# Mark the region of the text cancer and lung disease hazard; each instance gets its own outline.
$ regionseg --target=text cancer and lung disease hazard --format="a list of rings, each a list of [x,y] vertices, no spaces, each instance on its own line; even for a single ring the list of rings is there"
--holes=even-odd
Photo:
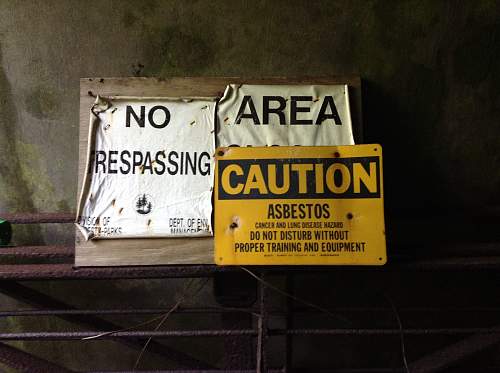
[[[311,146],[354,145],[349,100],[348,85],[253,85],[229,84],[219,103],[217,113],[218,122],[217,145],[222,147],[237,146],[292,146],[296,145]]]
[[[313,147],[221,148],[217,151],[215,197],[215,258],[217,264],[259,265],[264,264],[351,264],[380,265],[386,262],[385,230],[384,225],[382,167],[382,148],[378,145],[358,145],[356,146]]]
[[[213,172],[215,100],[202,98],[184,99],[115,97],[113,98],[98,98],[91,110],[90,119],[89,150],[84,183],[80,200],[77,225],[86,238],[160,237],[177,236],[207,236],[212,234],[211,217],[212,212],[211,197],[213,186]]]

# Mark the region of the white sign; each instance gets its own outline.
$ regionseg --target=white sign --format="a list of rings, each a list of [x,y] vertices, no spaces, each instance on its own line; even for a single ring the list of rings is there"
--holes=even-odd
[[[183,99],[119,97],[102,98],[98,97],[91,111],[88,153],[85,177],[79,204],[77,225],[86,238],[162,237],[179,236],[211,236],[213,231],[211,221],[212,207],[211,202],[214,166],[213,156],[215,151],[214,134],[215,100],[203,98]]]
[[[231,146],[292,146],[296,145],[311,146],[354,145],[349,102],[348,85],[238,85],[232,84],[227,86],[224,95],[218,104],[218,122],[217,145],[222,147]]]

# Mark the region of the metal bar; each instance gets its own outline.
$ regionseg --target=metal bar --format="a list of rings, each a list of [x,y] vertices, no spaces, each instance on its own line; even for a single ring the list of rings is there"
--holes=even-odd
[[[44,359],[35,356],[29,353],[3,343],[0,343],[0,362],[7,365],[8,367],[13,368],[20,372],[33,373],[45,373],[49,372],[56,373],[71,373],[73,371],[50,362]]]
[[[274,329],[269,331],[269,335],[301,335],[305,336],[310,335],[398,335],[402,332],[398,329],[350,329],[347,328],[343,329],[292,329],[288,330],[280,329]],[[481,333],[482,334],[500,334],[500,328],[413,328],[411,329],[403,329],[402,333],[410,335],[455,335]]]
[[[451,208],[445,209],[439,208],[433,209],[433,213],[429,217],[429,209],[421,208],[410,208],[398,206],[397,208],[393,207],[386,211],[386,215],[396,220],[427,220],[431,217],[437,220],[451,220],[449,219],[458,220],[472,220],[475,218],[483,217],[494,218],[500,218],[500,205],[492,205],[479,208],[481,209],[473,208]]]
[[[216,337],[239,336],[256,336],[258,332],[252,329],[234,330],[228,330],[220,329],[218,330],[188,330],[166,331],[119,331],[110,333],[95,339],[98,340],[124,338],[149,338],[147,337],[158,338],[187,337]],[[0,333],[0,340],[9,341],[19,340],[30,341],[59,340],[80,340],[105,333],[107,331],[82,331],[78,332],[31,332],[9,333]]]
[[[55,212],[57,213],[1,213],[0,216],[3,219],[8,221],[13,224],[34,224],[57,223],[75,223],[75,213],[61,213]]]
[[[500,334],[492,334],[481,334],[473,335],[429,354],[411,363],[409,367],[412,373],[425,373],[438,372],[451,367],[458,362],[487,348],[500,343]]]
[[[142,266],[120,267],[85,267],[75,268],[70,264],[29,264],[25,265],[0,265],[0,280],[31,280],[60,279],[128,279],[169,278],[207,277],[212,275],[217,272],[222,272],[237,271],[237,268],[227,267],[221,267],[212,265],[166,266]]]
[[[27,265],[0,265],[0,280],[32,280],[55,279],[107,279],[160,278],[207,277],[216,273],[240,271],[238,267],[209,265],[161,266],[100,267],[83,267],[75,268],[69,264],[29,264]],[[500,257],[473,257],[469,258],[452,258],[432,260],[392,263],[382,267],[365,267],[361,268],[358,266],[349,268],[334,266],[323,266],[285,267],[281,266],[264,268],[263,272],[285,273],[290,272],[313,272],[317,273],[333,271],[349,271],[378,272],[407,270],[426,271],[441,271],[445,270],[456,271],[472,270],[470,271],[495,270],[500,269]]]
[[[214,337],[237,336],[257,336],[261,353],[258,356],[258,362],[259,372],[265,372],[264,359],[265,346],[264,341],[267,336],[264,327],[259,327],[258,332],[252,329],[234,330],[214,330],[172,331],[132,331],[111,333],[100,338],[101,339],[108,339],[138,337],[168,338],[173,337]],[[500,338],[500,330],[488,328],[449,328],[447,329],[407,329],[403,330],[403,334],[422,335],[452,335],[478,333],[483,333],[479,336],[471,337],[470,343],[472,344],[478,341],[480,336],[489,337],[482,342],[482,346],[477,348],[478,350],[498,342]],[[323,330],[313,329],[297,329],[295,330],[273,330],[268,333],[271,335],[282,335],[286,334],[297,335],[395,335],[401,332],[396,329],[327,329]],[[91,337],[101,332],[39,332],[17,333],[0,333],[0,340],[10,341],[15,340],[77,340],[88,337]],[[450,350],[453,352],[464,345],[460,343]],[[415,364],[417,368],[422,369],[422,363]],[[436,367],[435,370],[422,370],[423,371],[437,371],[441,369]],[[450,364],[456,360],[450,361],[445,364]],[[420,370],[410,370],[415,373]]]
[[[265,285],[265,276],[264,272],[260,272],[260,277],[261,281],[259,281],[259,306],[260,310],[258,320],[257,356],[256,363],[256,373],[264,373],[268,371],[267,362],[267,353],[268,325],[268,316],[266,306],[267,292],[266,294],[267,289]]]
[[[256,373],[261,373],[262,371],[262,354],[263,326],[262,316],[260,313],[257,322],[257,326],[258,332],[257,336],[256,357]]]
[[[165,306],[165,308],[139,309],[26,309],[8,310],[0,311],[0,317],[7,317],[12,316],[16,317],[31,316],[48,316],[71,315],[146,315],[162,314],[173,306]],[[461,312],[466,313],[471,312],[475,313],[480,312],[500,312],[500,307],[407,307],[398,309],[399,312],[418,312],[422,313],[427,312]],[[173,312],[176,313],[191,313],[195,314],[200,313],[204,314],[211,313],[217,314],[222,313],[242,312],[243,313],[259,313],[259,308],[238,308],[216,307],[180,307]],[[392,309],[385,307],[335,307],[326,309],[332,313],[339,312],[355,312],[366,313],[381,312],[386,313]],[[290,312],[297,313],[317,313],[318,311],[314,309],[301,307],[293,307]],[[281,309],[268,309],[269,314],[275,316],[287,316]]]
[[[286,274],[286,292],[292,296],[286,298],[286,325],[285,329],[288,330],[293,329],[294,321],[294,301],[292,297],[294,296],[295,283],[295,279],[293,274]],[[285,372],[291,372],[293,368],[293,336],[288,334],[285,337]]]
[[[47,308],[54,307],[65,309],[68,311],[76,311],[73,307],[62,302],[56,299],[29,287],[13,282],[0,282],[0,292],[31,305]],[[150,351],[164,357],[169,360],[177,362],[180,366],[190,368],[213,368],[212,366],[183,352],[178,351],[171,347],[163,345],[155,341],[151,341],[148,346]],[[120,330],[122,327],[111,322],[92,315],[64,314],[57,315],[64,320],[93,328],[105,330]],[[118,341],[134,349],[142,350],[146,339],[123,339]]]
[[[423,262],[433,260],[439,265],[453,264],[452,260],[449,255],[457,257],[454,262],[461,265],[464,260],[470,259],[472,265],[477,265],[481,262],[480,259],[485,257],[492,258],[498,258],[500,253],[500,243],[475,243],[471,244],[426,245],[425,247],[419,246],[404,245],[390,246],[388,249],[389,255],[394,264],[409,263],[416,260]],[[56,246],[17,246],[13,247],[4,247],[0,252],[0,259],[4,257],[10,258],[10,257],[22,259],[41,259],[74,258],[74,247]]]
[[[165,308],[143,309],[96,309],[88,310],[76,309],[25,309],[0,311],[0,317],[5,317],[42,316],[80,315],[84,316],[87,315],[156,315],[165,313],[167,310],[172,308],[172,306],[166,306]],[[174,313],[193,314],[209,314],[232,313],[257,313],[259,310],[252,308],[244,308],[238,309],[234,308],[210,307],[202,307],[198,308],[188,307],[184,308],[180,307],[172,312]]]
[[[70,259],[74,259],[74,247],[60,246],[17,246],[13,247],[4,247],[0,249],[0,259]]]
[[[329,373],[406,373],[400,368],[348,368],[326,369],[306,369],[299,370],[299,372]],[[255,370],[205,370],[201,371],[197,370],[154,370],[142,371],[141,369],[140,373],[218,373],[222,372],[227,373],[255,373]],[[481,367],[481,372],[493,372],[498,373],[500,370],[498,366],[496,367]],[[136,373],[139,371],[92,371],[91,373]],[[284,369],[271,369],[266,373],[284,373]]]
[[[498,270],[500,267],[500,256],[489,256],[487,257],[467,257],[445,258],[439,259],[419,260],[403,261],[389,264],[379,269],[381,270],[408,270],[439,271],[450,270],[454,271],[477,270]]]
[[[202,370],[204,371],[198,370],[144,370],[136,371],[138,370],[122,371],[121,369],[120,373],[138,373],[136,372],[145,373],[222,373],[220,372],[229,373],[255,373],[255,369],[214,369],[210,370]],[[270,369],[267,373],[283,373],[283,370],[279,369]],[[94,371],[88,373],[119,373],[115,371],[101,371],[97,372],[95,371]]]
[[[434,243],[432,242],[425,245],[407,243],[399,244],[393,244],[388,247],[388,253],[391,258],[400,258],[400,260],[407,258],[413,259],[420,258],[445,258],[450,256],[459,257],[464,257],[473,256],[477,257],[486,256],[498,256],[500,252],[500,242],[489,242],[485,243],[481,242],[467,243]]]

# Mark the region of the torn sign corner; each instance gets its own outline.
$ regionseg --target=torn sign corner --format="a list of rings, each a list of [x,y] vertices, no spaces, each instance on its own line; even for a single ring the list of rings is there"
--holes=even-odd
[[[110,100],[99,95],[97,95],[91,110],[94,114],[98,114],[103,112],[109,109],[113,106]]]
[[[93,238],[94,235],[93,232],[89,231],[86,227],[82,225],[80,221],[76,221],[74,224],[78,229],[85,239],[87,241]]]
[[[231,97],[232,97],[233,93],[238,87],[237,85],[233,84],[228,84],[225,89],[223,94],[219,101],[219,103],[225,102],[225,101]]]

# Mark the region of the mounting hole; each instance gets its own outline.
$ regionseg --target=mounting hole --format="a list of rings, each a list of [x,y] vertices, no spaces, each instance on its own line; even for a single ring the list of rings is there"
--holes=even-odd
[[[218,156],[224,156],[225,153],[223,152],[225,151],[219,150],[217,153]]]
[[[229,227],[231,228],[229,229],[234,229],[238,227],[238,224],[236,222],[232,222]]]
[[[334,151],[334,156],[335,158],[339,158],[340,156],[340,154],[337,150],[335,153]]]
[[[381,257],[379,257],[378,260],[381,261],[384,259]]]
[[[350,211],[346,216],[348,220],[352,220],[353,219],[353,215]]]

